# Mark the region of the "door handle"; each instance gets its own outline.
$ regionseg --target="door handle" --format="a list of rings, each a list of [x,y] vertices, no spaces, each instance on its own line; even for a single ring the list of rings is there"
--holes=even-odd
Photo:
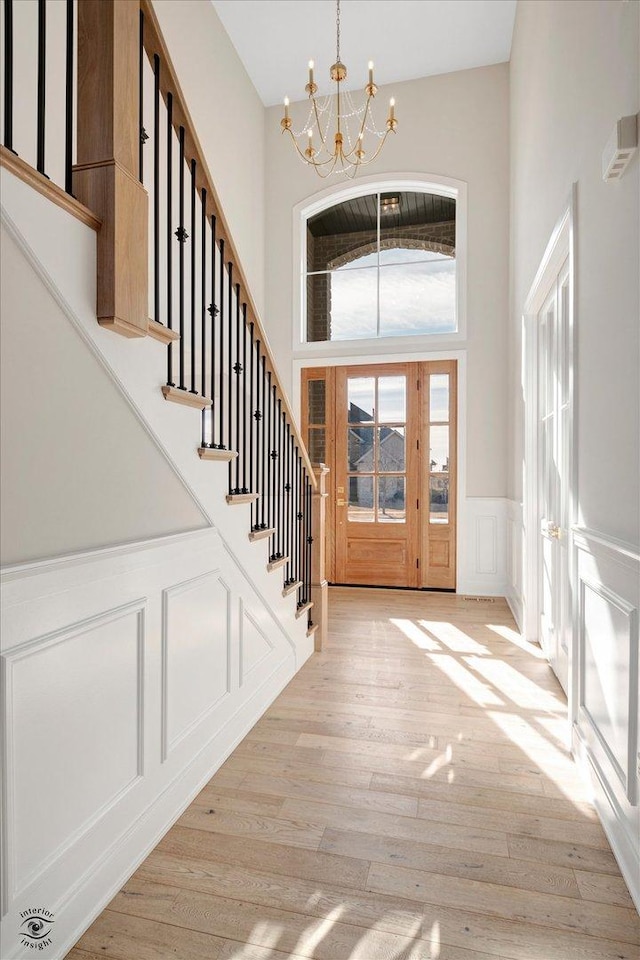
[[[551,537],[556,539],[560,539],[560,529],[557,525],[553,524],[548,524],[548,532]]]

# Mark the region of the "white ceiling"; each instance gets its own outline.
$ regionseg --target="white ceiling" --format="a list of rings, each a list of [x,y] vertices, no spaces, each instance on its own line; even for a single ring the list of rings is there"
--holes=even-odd
[[[517,0],[341,0],[341,58],[349,69],[349,88],[362,88],[367,80],[367,62],[372,59],[375,64],[375,80],[379,85],[502,62],[509,60]],[[303,99],[309,58],[316,63],[316,79],[321,94],[330,92],[329,68],[335,59],[335,0],[211,0],[265,106],[280,103],[286,94],[292,101]]]

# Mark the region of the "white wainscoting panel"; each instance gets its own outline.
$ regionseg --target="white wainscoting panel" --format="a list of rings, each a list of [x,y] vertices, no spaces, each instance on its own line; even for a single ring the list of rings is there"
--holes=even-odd
[[[506,539],[507,561],[507,582],[506,597],[515,620],[521,632],[524,632],[523,565],[523,505],[520,501],[508,500],[507,505],[507,520]]]
[[[458,538],[458,593],[491,596],[505,596],[507,591],[507,500],[503,498],[480,498],[466,497],[463,502],[464,521],[461,527],[465,535]]]
[[[640,830],[639,797],[640,761],[638,731],[639,727],[639,640],[638,609],[640,605],[640,556],[635,548],[577,526],[573,532],[576,555],[577,598],[577,695],[574,744],[578,758],[593,787],[599,813],[636,905],[640,908]]]
[[[2,891],[4,899],[0,956],[5,960],[33,955],[33,950],[20,944],[20,912],[35,907],[49,910],[55,916],[47,958],[62,958],[311,653],[314,640],[300,641],[299,631],[289,632],[282,617],[256,589],[217,533],[212,529],[3,571],[2,653],[3,797]]]
[[[222,578],[219,569],[210,571],[164,590],[162,595],[163,689],[163,761],[173,748],[213,711],[224,696],[230,694],[231,646],[230,590]]]

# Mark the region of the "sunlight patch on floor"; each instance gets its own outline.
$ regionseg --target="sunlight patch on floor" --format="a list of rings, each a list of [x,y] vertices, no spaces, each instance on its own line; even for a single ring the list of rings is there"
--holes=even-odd
[[[503,625],[485,624],[487,628],[502,638],[508,641],[534,658],[542,660],[546,659],[544,652],[540,646],[526,640],[518,631]]]
[[[449,622],[420,620],[417,622],[432,635],[454,653],[472,653],[490,655],[490,651],[483,645]]]
[[[480,706],[504,706],[504,701],[493,691],[489,685],[476,678],[473,673],[452,656],[444,654],[435,654],[429,656],[430,661],[442,671],[456,686],[461,692]]]
[[[435,651],[441,649],[441,645],[431,638],[419,628],[419,626],[412,621],[407,619],[402,619],[390,618],[389,622],[395,626],[420,649]]]

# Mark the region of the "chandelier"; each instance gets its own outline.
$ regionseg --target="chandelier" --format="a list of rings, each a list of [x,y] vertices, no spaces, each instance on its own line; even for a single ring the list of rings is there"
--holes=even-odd
[[[316,97],[318,88],[314,80],[314,62],[309,60],[309,77],[305,89],[310,101],[310,109],[306,124],[295,133],[289,111],[289,98],[284,98],[284,115],[281,121],[282,132],[288,132],[295,148],[301,159],[315,170],[320,177],[325,178],[335,172],[344,174],[352,180],[359,168],[373,162],[380,153],[389,133],[396,130],[395,100],[391,98],[384,130],[378,130],[370,107],[377,91],[373,78],[373,61],[368,64],[368,82],[364,89],[366,100],[358,105],[349,91],[341,91],[341,84],[347,79],[347,68],[340,58],[340,0],[336,1],[336,61],[330,68],[330,79],[336,83],[336,92],[321,98]],[[365,149],[366,134],[368,153]],[[369,141],[373,146],[369,150]]]

